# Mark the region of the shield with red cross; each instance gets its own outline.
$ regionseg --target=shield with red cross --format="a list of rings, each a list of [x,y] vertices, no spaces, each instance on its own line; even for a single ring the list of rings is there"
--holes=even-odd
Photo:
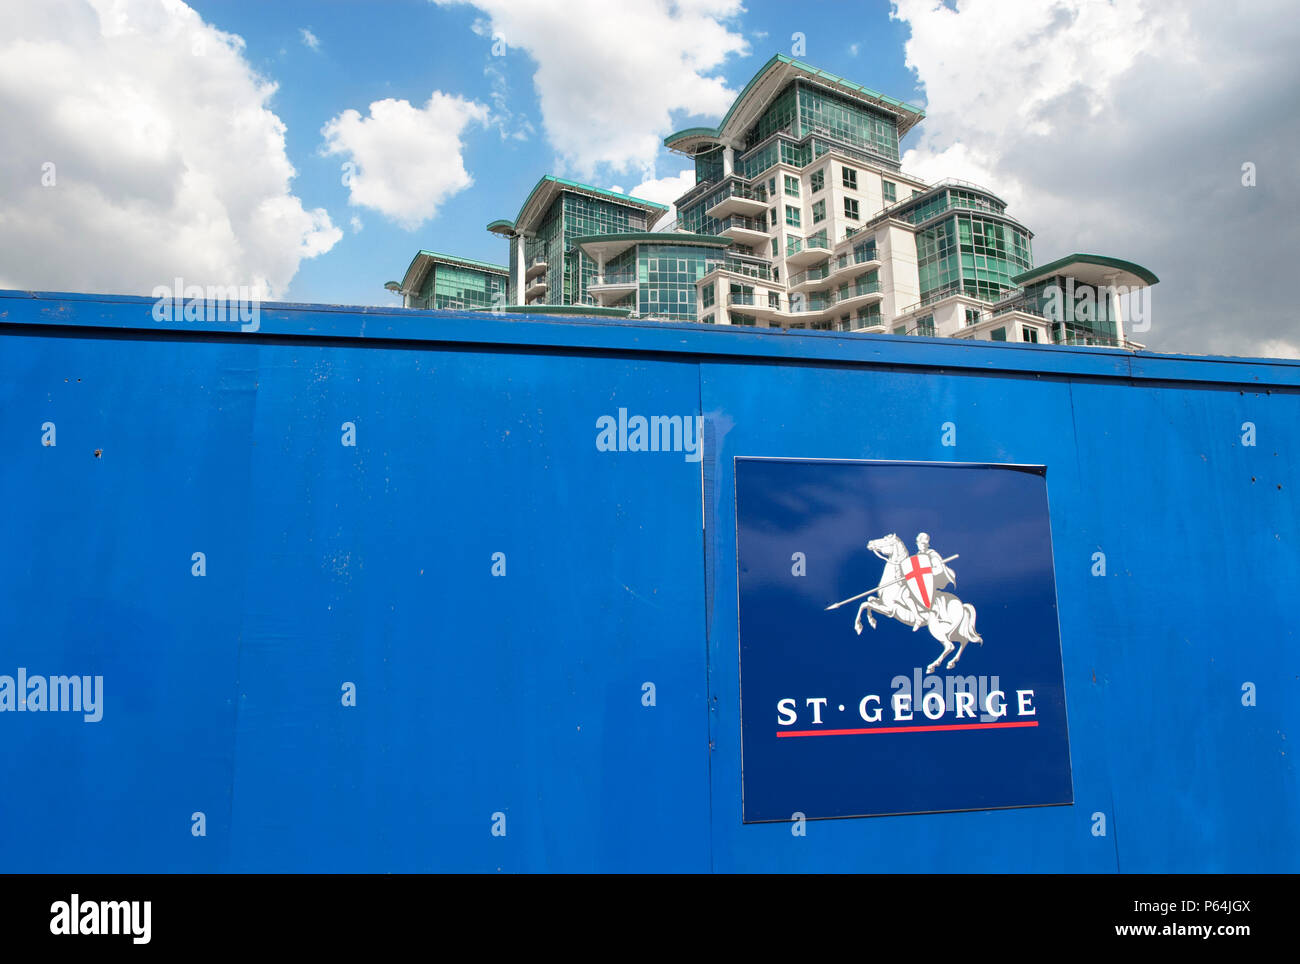
[[[929,558],[924,556],[912,555],[903,565],[903,574],[906,586],[920,604],[923,609],[930,609],[934,600],[934,577]]]

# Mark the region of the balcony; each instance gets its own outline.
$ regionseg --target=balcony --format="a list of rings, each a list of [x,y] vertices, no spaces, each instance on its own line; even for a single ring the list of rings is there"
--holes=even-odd
[[[753,218],[764,214],[767,207],[766,192],[747,187],[743,185],[732,183],[730,193],[705,211],[708,217],[719,219],[732,215],[740,215]]]
[[[824,289],[834,284],[833,275],[833,264],[823,265],[789,276],[789,288],[791,292],[797,292],[806,293]]]
[[[733,215],[719,222],[718,234],[738,243],[750,246],[765,244],[769,239],[765,219],[747,217],[739,215]]]
[[[616,300],[636,291],[638,282],[635,270],[619,271],[607,271],[593,278],[587,285],[588,292],[597,298],[603,305],[609,301]]]
[[[546,275],[543,273],[531,281],[527,282],[525,287],[524,294],[525,303],[531,303],[534,298],[543,295],[547,292],[547,284]]]
[[[546,271],[548,264],[545,256],[536,256],[528,262],[525,275],[526,280],[530,280]]]
[[[787,244],[786,253],[786,259],[787,271],[806,267],[829,258],[830,254],[830,242],[821,237],[805,238],[806,239],[790,238]]]
[[[878,302],[884,300],[879,280],[846,286],[833,293],[833,303],[838,311],[850,311],[874,301]]]
[[[771,267],[766,263],[745,261],[728,257],[723,260],[706,262],[705,277],[716,271],[724,271],[769,282],[771,281]]]
[[[727,299],[728,306],[742,309],[744,313],[751,314],[758,318],[765,319],[776,317],[782,314],[780,306],[773,306],[767,293],[730,293]]]

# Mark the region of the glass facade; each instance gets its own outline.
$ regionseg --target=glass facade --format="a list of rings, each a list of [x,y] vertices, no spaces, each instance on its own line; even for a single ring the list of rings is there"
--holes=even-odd
[[[472,267],[436,262],[430,269],[416,298],[416,307],[428,309],[450,309],[489,308],[506,302],[507,278],[505,274]]]
[[[1005,205],[989,197],[972,191],[953,189],[946,189],[930,196],[914,204],[904,203],[891,213],[892,217],[918,225],[950,209],[959,208],[1001,214],[1005,212]],[[914,191],[914,197],[908,200],[915,200],[916,195]]]
[[[1080,283],[1069,277],[1055,276],[1034,283],[1025,289],[1022,303],[1019,298],[1015,307],[1032,314],[1039,315],[1048,321],[1052,340],[1060,343],[1094,345],[1115,345],[1118,340],[1118,330],[1111,308],[1108,294],[1093,286]]]
[[[799,83],[799,105],[800,135],[816,133],[863,150],[895,163],[899,160],[897,124],[893,118],[883,113],[878,113],[833,92],[809,84]]]
[[[529,264],[538,256],[545,257],[548,266],[546,272],[547,290],[542,299],[544,303],[554,305],[595,304],[595,299],[587,295],[586,288],[596,274],[597,266],[593,259],[582,257],[572,240],[583,236],[646,231],[647,215],[643,210],[613,201],[565,191],[553,203],[537,229],[536,236],[525,240],[525,260]]]
[[[791,83],[782,91],[748,131],[746,138],[746,148],[751,147],[780,131],[794,131],[794,124],[798,113],[796,85]]]
[[[723,173],[723,148],[719,147],[695,155],[696,173],[696,183],[721,180]]]
[[[1010,279],[1032,267],[1032,257],[1028,232],[1016,226],[974,215],[960,214],[944,219],[918,231],[916,237],[921,298],[923,302],[951,293],[959,292],[993,303],[1016,287]]]
[[[697,316],[697,283],[719,259],[719,249],[704,246],[661,244],[638,244],[637,251],[638,308],[641,315],[677,320],[694,321]]]

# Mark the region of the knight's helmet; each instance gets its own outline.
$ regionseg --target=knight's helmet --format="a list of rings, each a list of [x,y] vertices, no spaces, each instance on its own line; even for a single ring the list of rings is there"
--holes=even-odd
[[[929,548],[930,537],[927,533],[922,532],[917,535],[916,539],[918,550],[923,551]]]

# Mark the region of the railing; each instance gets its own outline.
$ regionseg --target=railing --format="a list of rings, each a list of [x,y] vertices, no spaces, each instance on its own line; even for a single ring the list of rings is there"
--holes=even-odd
[[[603,285],[612,285],[636,283],[637,275],[635,270],[628,270],[624,271],[607,271],[595,277],[589,283],[587,287]]]
[[[847,292],[842,289],[838,292],[838,300],[845,300],[850,297],[876,293],[881,292],[881,284],[879,280],[855,283]]]
[[[732,215],[719,221],[719,232],[732,228],[739,228],[767,234],[766,218],[753,218],[740,215]]]
[[[831,243],[825,237],[814,237],[801,239],[792,237],[787,240],[786,256],[797,253],[802,250],[820,249],[830,251]]]
[[[527,262],[527,268],[530,269],[539,266],[544,266],[548,264],[547,258],[544,254],[535,256]]]
[[[716,204],[731,197],[738,197],[744,199],[752,200],[767,204],[767,193],[765,188],[754,188],[733,181],[729,185],[729,189],[726,195],[713,203]]]
[[[745,293],[729,293],[727,303],[729,305],[755,306],[762,303],[756,300],[758,296],[752,292]]]
[[[824,265],[791,275],[788,280],[788,286],[792,288],[809,281],[817,281],[824,280],[830,276],[832,272],[831,264],[835,262],[833,261]]]
[[[788,313],[793,314],[818,313],[827,311],[841,303],[864,295],[880,293],[882,288],[879,280],[860,282],[820,296],[802,297],[797,294],[789,297]]]
[[[833,258],[825,264],[790,276],[789,281],[789,287],[795,287],[808,281],[817,281],[822,280],[835,273],[851,266],[879,261],[874,245],[865,255],[861,256],[855,252],[847,252]]]
[[[706,262],[705,269],[706,274],[719,270],[723,270],[762,280],[770,281],[772,277],[770,264],[754,263],[731,259],[724,260]]]

